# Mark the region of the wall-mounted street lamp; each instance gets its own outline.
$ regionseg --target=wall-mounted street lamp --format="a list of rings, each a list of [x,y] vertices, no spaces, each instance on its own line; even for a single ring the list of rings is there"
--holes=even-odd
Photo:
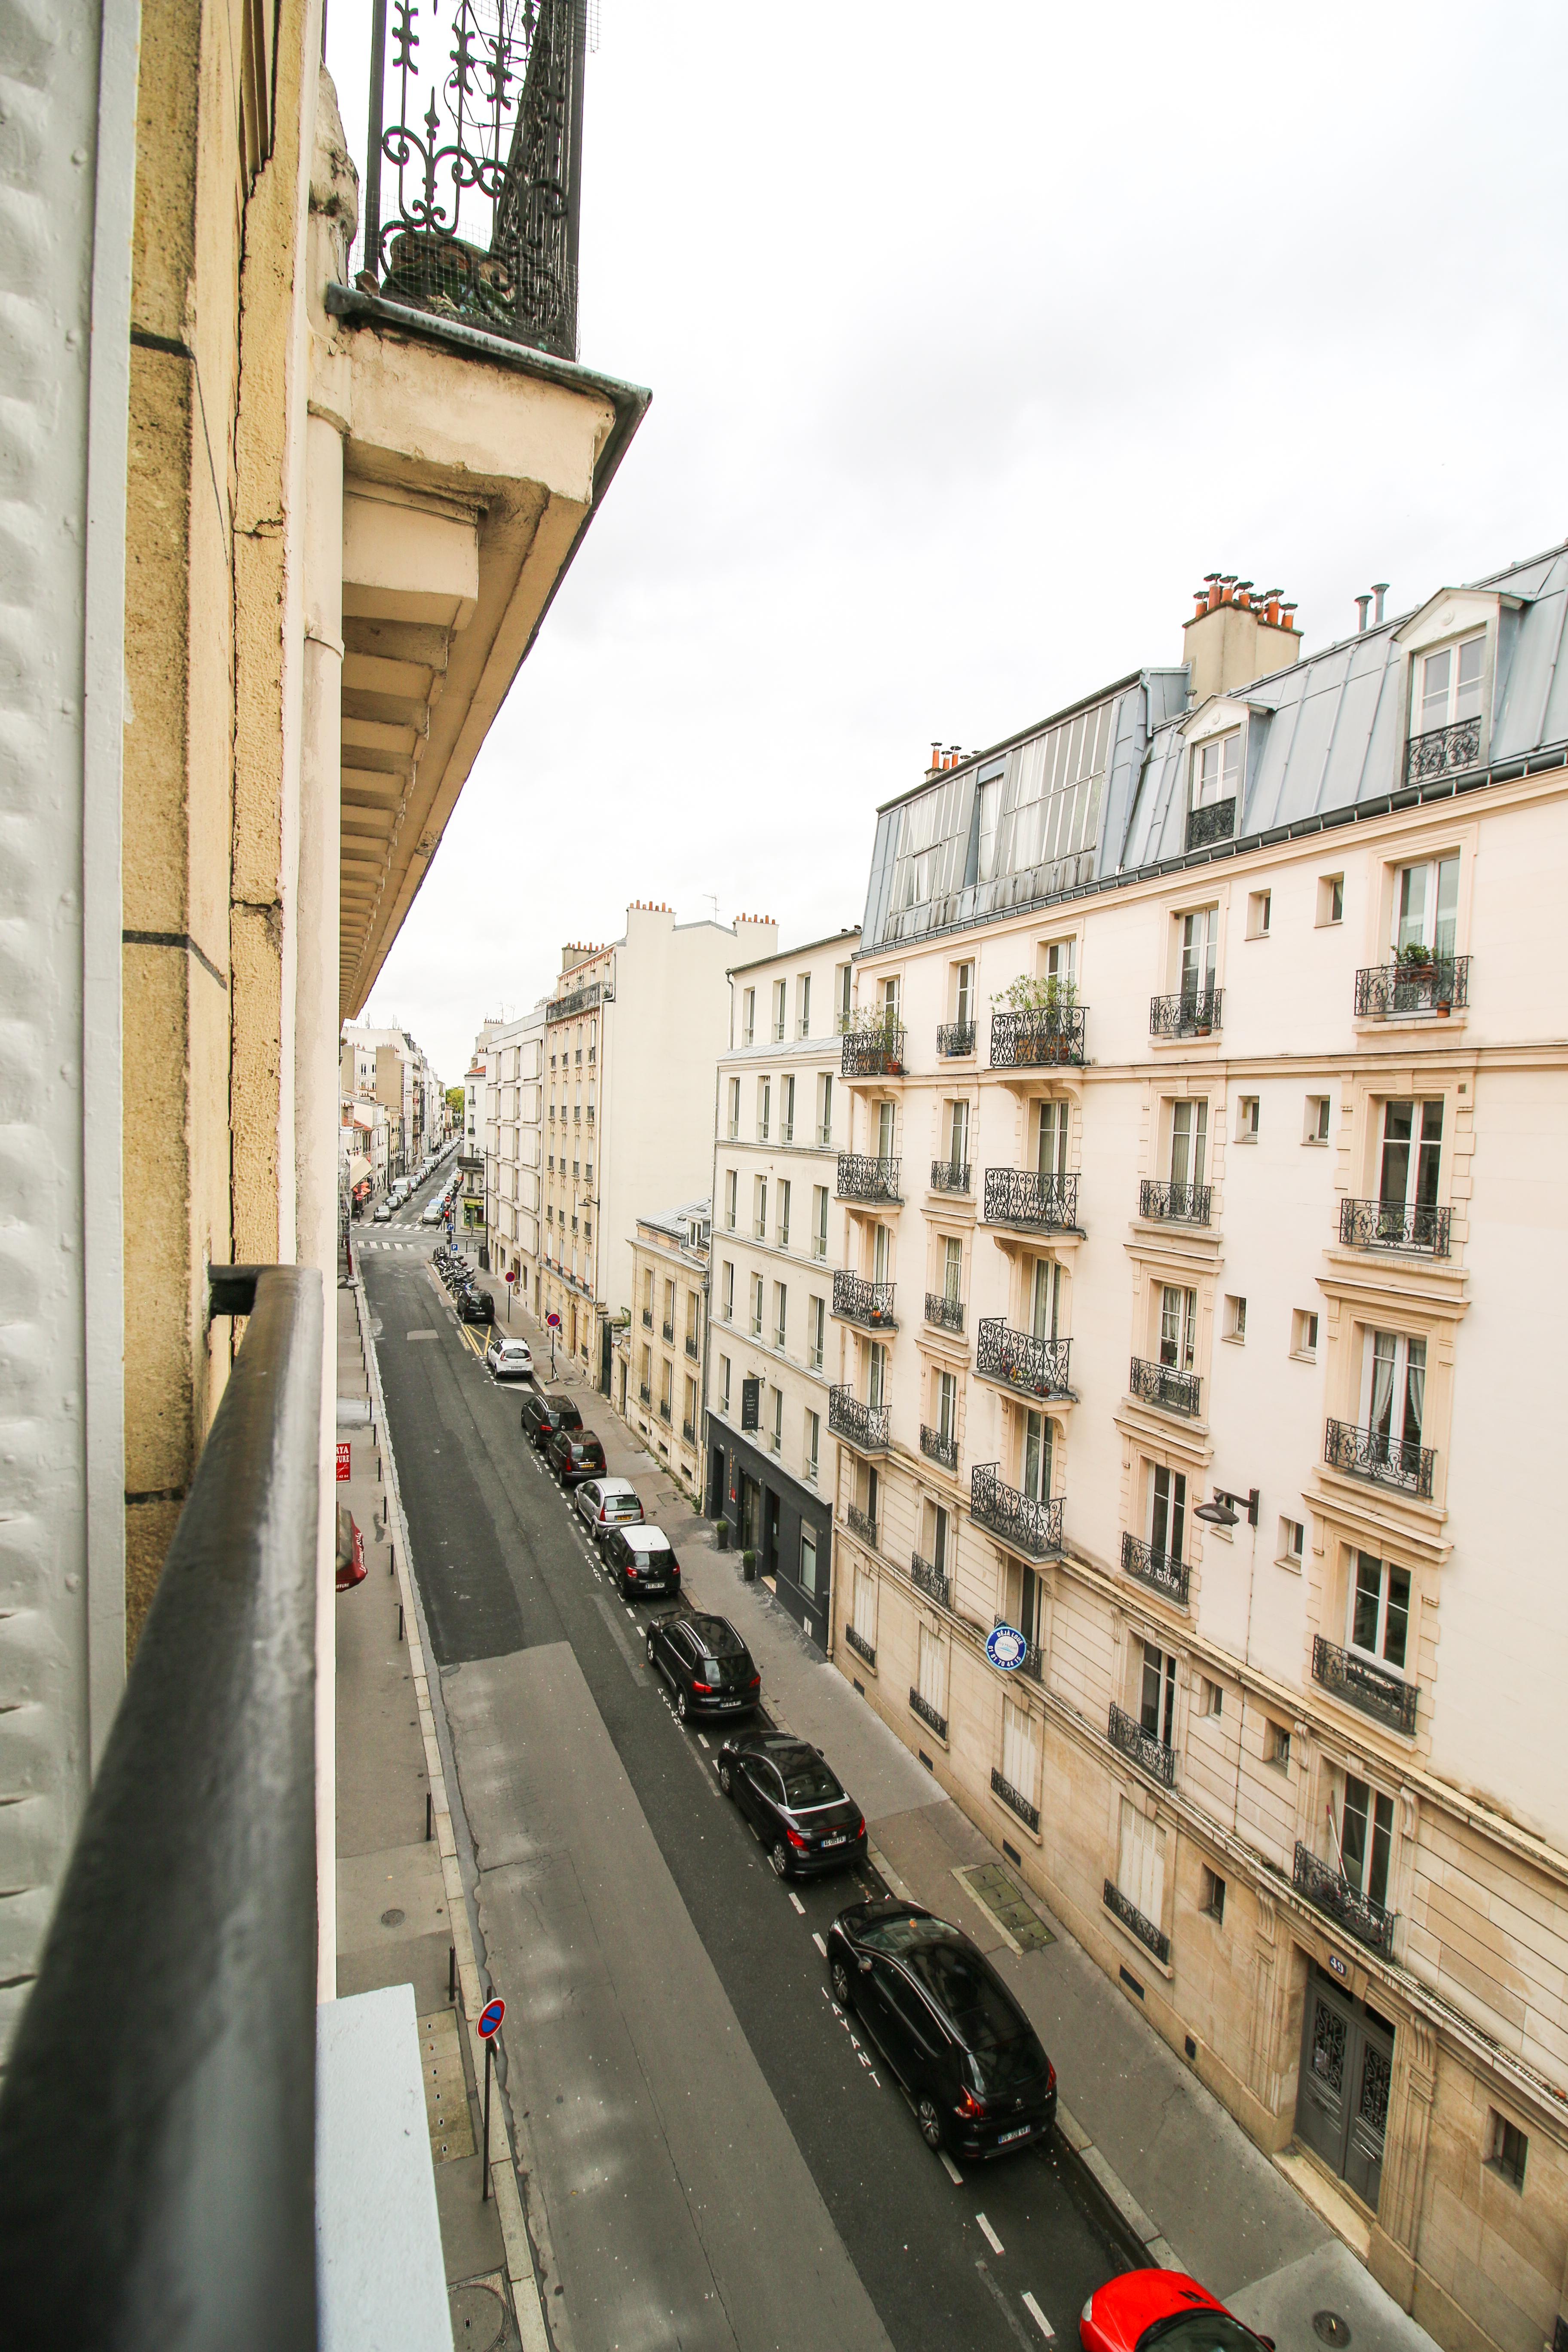
[[[1243,1508],[1250,1525],[1256,1528],[1258,1524],[1259,1511],[1259,1490],[1255,1487],[1241,1495],[1215,1487],[1212,1501],[1197,1506],[1194,1514],[1196,1518],[1217,1528],[1232,1528],[1237,1524]]]

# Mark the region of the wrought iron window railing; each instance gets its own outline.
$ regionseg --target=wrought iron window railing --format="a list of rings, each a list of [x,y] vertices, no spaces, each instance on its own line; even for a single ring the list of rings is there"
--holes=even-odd
[[[1185,831],[1185,850],[1189,852],[1232,837],[1235,832],[1237,807],[1237,800],[1233,797],[1194,808],[1189,811]]]
[[[1164,1598],[1185,1609],[1188,1603],[1190,1578],[1189,1565],[1155,1548],[1152,1544],[1124,1531],[1121,1538],[1121,1563],[1123,1571]]]
[[[972,1473],[970,1515],[972,1521],[1003,1541],[1007,1547],[1030,1559],[1045,1559],[1061,1551],[1064,1500],[1060,1496],[1047,1500],[1032,1497],[1002,1482],[998,1465],[976,1465]]]
[[[1163,1410],[1189,1418],[1199,1415],[1201,1386],[1199,1376],[1190,1371],[1134,1357],[1131,1361],[1129,1390],[1132,1397]]]
[[[1415,735],[1407,740],[1404,781],[1408,785],[1455,773],[1479,763],[1482,722],[1478,715],[1453,724]]]
[[[1300,1841],[1295,1846],[1292,1882],[1296,1891],[1316,1908],[1329,1916],[1361,1943],[1386,1957],[1392,1955],[1394,1923],[1397,1916],[1345,1880],[1337,1870],[1320,1860]]]
[[[1147,1919],[1108,1877],[1104,1882],[1103,1899],[1105,1905],[1127,1930],[1163,1965],[1169,1965],[1170,1938],[1153,1923]]]
[[[1436,1456],[1435,1450],[1372,1428],[1359,1426],[1331,1419],[1326,1425],[1325,1461],[1345,1474],[1399,1487],[1428,1500],[1432,1496]]]
[[[874,1014],[859,1017],[842,1034],[841,1075],[847,1076],[900,1076],[904,1071],[905,1030],[895,1019]]]
[[[641,1311],[641,1321],[643,1328],[651,1330],[653,1323],[653,1316],[651,1308],[645,1307]]]
[[[917,1552],[911,1555],[910,1576],[916,1588],[944,1608],[951,1606],[951,1580],[945,1573]]]
[[[894,1303],[895,1285],[870,1281],[850,1271],[839,1269],[833,1274],[832,1312],[835,1317],[870,1329],[895,1329]]]
[[[975,1051],[976,1031],[974,1022],[942,1024],[936,1032],[938,1058],[963,1058],[973,1056]]]
[[[963,1301],[947,1297],[945,1293],[929,1293],[925,1294],[925,1320],[927,1324],[962,1334],[964,1328],[964,1309]]]
[[[640,1403],[646,1407],[651,1404],[651,1389],[648,1383],[639,1383],[638,1392]]]
[[[844,1633],[847,1644],[868,1665],[874,1669],[876,1665],[877,1654],[875,1645],[870,1643],[851,1624],[845,1624]]]
[[[1086,1006],[1072,1003],[1026,1008],[992,1014],[990,1064],[993,1068],[1081,1066],[1085,1059]]]
[[[315,1677],[323,1306],[320,1274],[293,1266],[212,1267],[211,1312],[248,1319],[169,1549],[97,1773],[0,2089],[0,2257],[8,2340],[155,2347],[183,2343],[312,2346],[317,2342],[315,2173],[316,1883]]]
[[[1140,1185],[1140,1216],[1149,1220],[1207,1226],[1211,1217],[1211,1189],[1208,1185],[1183,1184],[1143,1179]]]
[[[840,1152],[837,1163],[837,1195],[842,1199],[899,1203],[901,1160],[898,1158]]]
[[[1341,1204],[1340,1239],[1343,1245],[1366,1249],[1395,1249],[1445,1257],[1449,1255],[1450,1211],[1447,1205],[1345,1200]]]
[[[948,1736],[947,1719],[942,1716],[927,1701],[917,1688],[911,1686],[910,1693],[910,1710],[944,1741]]]
[[[1068,1377],[1071,1339],[1047,1340],[1010,1328],[1002,1318],[983,1318],[977,1328],[976,1371],[980,1376],[995,1381],[1022,1395],[1043,1398],[1068,1396]]]
[[[831,1433],[844,1439],[863,1453],[886,1452],[889,1446],[890,1409],[886,1406],[874,1407],[858,1399],[847,1386],[834,1386],[829,1389],[828,1425]]]
[[[1223,990],[1214,987],[1154,997],[1151,1003],[1150,1034],[1153,1036],[1183,1037],[1205,1035],[1221,1027]]]
[[[1143,1772],[1167,1788],[1174,1786],[1175,1754],[1173,1748],[1145,1728],[1141,1721],[1112,1703],[1109,1710],[1108,1735],[1111,1744],[1135,1762]]]
[[[672,1319],[665,1319],[661,1325],[661,1337],[666,1343],[673,1343],[674,1336],[674,1325]]]
[[[984,1222],[1042,1231],[1078,1231],[1079,1173],[1048,1173],[1008,1168],[990,1168],[985,1171],[984,1197]]]
[[[958,1448],[955,1435],[945,1433],[940,1429],[922,1424],[920,1433],[921,1450],[925,1456],[955,1472],[958,1461]]]
[[[971,1188],[971,1163],[935,1159],[931,1164],[931,1186],[932,1190],[959,1194],[967,1194]]]
[[[1417,1686],[1368,1658],[1333,1644],[1319,1634],[1313,1643],[1312,1676],[1321,1686],[1405,1738],[1415,1734],[1417,1707]]]
[[[1355,979],[1354,1009],[1357,1017],[1375,1019],[1426,1014],[1441,1017],[1468,1006],[1469,956],[1435,958],[1427,962],[1403,961],[1359,969]]]
[[[846,1508],[846,1521],[851,1531],[870,1547],[876,1547],[878,1524],[875,1517],[858,1505],[850,1502]]]
[[[685,1418],[682,1423],[682,1439],[689,1446],[695,1442],[695,1423],[690,1418]]]
[[[1039,1809],[1009,1783],[999,1769],[994,1767],[991,1771],[990,1781],[993,1795],[1032,1831],[1037,1832],[1039,1826]]]

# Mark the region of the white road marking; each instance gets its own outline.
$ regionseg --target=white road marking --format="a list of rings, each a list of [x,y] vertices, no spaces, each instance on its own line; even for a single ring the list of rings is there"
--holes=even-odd
[[[956,2186],[963,2186],[963,2178],[958,2168],[947,2151],[943,2149],[939,2152],[940,2160],[952,2183]]]
[[[805,1916],[804,1905],[796,1894],[792,1890],[786,1890],[788,1894],[788,1898],[797,1914],[802,1916]]]
[[[826,1958],[826,1944],[820,1933],[813,1930],[812,1939],[825,1961]]]
[[[1001,2256],[1005,2250],[985,2215],[981,2211],[974,2216],[976,2222],[994,2253]]]
[[[706,1736],[698,1730],[696,1736],[700,1744],[706,1749],[710,1749],[710,1744]]]
[[[1037,2323],[1047,2341],[1055,2341],[1055,2332],[1032,2294],[1026,2291],[1022,2298],[1024,2305]]]

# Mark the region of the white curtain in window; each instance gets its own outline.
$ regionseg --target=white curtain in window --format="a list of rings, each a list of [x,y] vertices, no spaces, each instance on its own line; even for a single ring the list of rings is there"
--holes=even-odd
[[[946,1649],[941,1638],[922,1624],[920,1629],[918,1687],[921,1697],[933,1712],[945,1718],[947,1692]]]
[[[877,1631],[877,1580],[873,1575],[857,1567],[855,1578],[854,1610],[854,1629],[868,1646],[875,1648]]]
[[[1162,1925],[1164,1863],[1164,1833],[1158,1824],[1148,1820],[1129,1799],[1121,1800],[1121,1828],[1117,1884],[1120,1893],[1145,1919],[1157,1927]]]
[[[1397,1343],[1394,1334],[1377,1332],[1373,1335],[1373,1369],[1369,1426],[1387,1435],[1391,1427],[1395,1355]]]
[[[1419,1444],[1424,1423],[1424,1406],[1426,1356],[1426,1341],[1413,1338],[1408,1343],[1405,1407],[1402,1434],[1410,1444]]]
[[[1012,1789],[1030,1803],[1037,1802],[1036,1794],[1038,1765],[1038,1729],[1037,1718],[1025,1707],[1019,1707],[1004,1698],[1003,1777]]]

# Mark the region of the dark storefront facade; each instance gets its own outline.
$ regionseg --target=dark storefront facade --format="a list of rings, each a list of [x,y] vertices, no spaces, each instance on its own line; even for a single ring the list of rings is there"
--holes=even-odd
[[[709,1517],[728,1519],[732,1547],[757,1553],[757,1575],[770,1582],[779,1601],[822,1648],[826,1648],[831,1612],[832,1510],[828,1500],[784,1474],[775,1456],[710,1412],[708,1424],[706,1511]]]

